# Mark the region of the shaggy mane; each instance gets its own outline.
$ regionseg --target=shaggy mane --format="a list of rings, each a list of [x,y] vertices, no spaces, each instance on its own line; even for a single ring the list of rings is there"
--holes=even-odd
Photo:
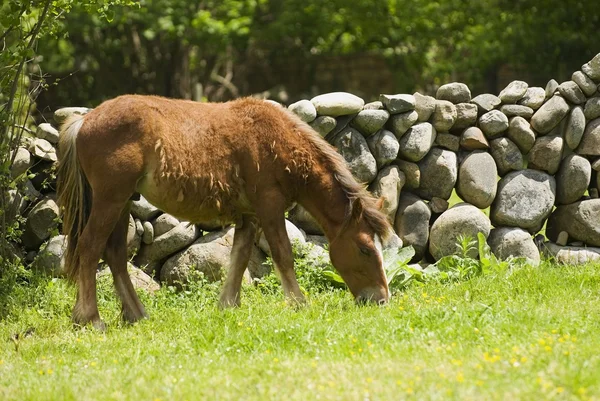
[[[333,171],[335,178],[341,186],[348,199],[348,206],[346,212],[346,222],[343,224],[347,224],[353,214],[353,206],[355,201],[359,200],[362,210],[362,216],[370,227],[384,240],[388,239],[392,232],[392,228],[387,218],[379,209],[377,205],[377,199],[362,185],[358,183],[351,173],[343,157],[337,152],[335,148],[324,139],[311,127],[306,123],[299,119],[293,112],[286,110],[296,125],[296,127],[300,132],[304,136],[314,152],[322,157],[328,165],[330,171]]]

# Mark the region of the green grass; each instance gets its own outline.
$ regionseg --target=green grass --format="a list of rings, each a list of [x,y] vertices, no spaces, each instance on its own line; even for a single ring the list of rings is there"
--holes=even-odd
[[[153,296],[142,294],[151,318],[133,326],[120,323],[118,307],[107,277],[100,282],[100,311],[110,327],[106,333],[73,329],[69,320],[74,291],[61,280],[32,279],[30,283],[18,285],[0,298],[5,304],[0,329],[0,400],[201,400],[205,399],[292,400],[332,399],[343,400],[457,399],[464,400],[541,400],[600,399],[600,264],[562,268],[545,263],[537,268],[525,266],[456,283],[415,284],[394,296],[388,307],[356,307],[346,291],[326,291],[309,294],[309,305],[298,309],[287,306],[279,293],[263,292],[251,286],[245,287],[241,309],[222,312],[216,309],[217,288],[210,285],[179,293],[163,289]]]

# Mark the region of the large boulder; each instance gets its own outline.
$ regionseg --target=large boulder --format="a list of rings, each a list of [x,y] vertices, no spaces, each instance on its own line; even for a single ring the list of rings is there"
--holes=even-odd
[[[559,124],[562,119],[566,116],[569,111],[569,106],[562,96],[553,96],[539,108],[533,116],[530,122],[534,130],[542,134],[545,134],[549,132]]]
[[[471,103],[460,103],[456,105],[457,117],[455,122],[451,129],[456,130],[460,130],[471,126],[475,124],[477,120],[478,113],[478,109],[476,105]]]
[[[488,153],[484,151],[474,151],[465,157],[460,166],[458,176],[457,192],[462,199],[481,209],[485,209],[491,205],[496,195],[497,185],[497,170],[495,162],[492,156]]]
[[[537,266],[540,262],[540,253],[530,233],[520,228],[508,227],[499,227],[491,230],[488,242],[492,252],[497,258],[504,260],[510,257],[519,258],[526,258],[532,264]]]
[[[308,234],[315,235],[323,235],[323,231],[322,229],[316,220],[305,208],[298,204],[289,212],[288,217],[291,223]]]
[[[445,256],[455,254],[460,254],[460,249],[457,245],[459,242],[459,236],[465,236],[477,239],[478,233],[482,233],[487,239],[491,229],[491,225],[487,216],[480,210],[474,206],[466,203],[461,203],[449,209],[440,215],[431,228],[429,246],[429,250],[432,256],[437,260]],[[479,250],[475,247],[469,251],[469,257],[476,257]]]
[[[333,92],[331,93],[323,94],[310,99],[315,108],[318,115],[324,115],[336,117],[344,115],[348,115],[357,113],[362,110],[364,104],[364,100],[355,95],[344,92]]]
[[[582,139],[578,148],[577,149],[577,153],[581,155],[592,156],[600,156],[600,118],[590,121],[586,126]]]
[[[163,213],[155,219],[152,223],[154,233],[154,237],[157,237],[163,234],[176,227],[180,222],[177,218],[167,213]]]
[[[381,211],[386,215],[387,215],[390,222],[393,222],[397,211],[400,194],[406,180],[404,173],[397,167],[399,166],[391,165],[383,168],[369,188],[373,195],[382,199],[383,199],[383,206]]]
[[[385,110],[373,109],[367,109],[359,112],[356,117],[352,120],[351,125],[362,133],[366,136],[369,136],[375,133],[384,127],[390,116],[389,112]]]
[[[533,146],[536,138],[535,134],[531,128],[529,123],[524,117],[517,116],[510,119],[509,123],[508,134],[508,138],[514,142],[517,146],[521,152],[525,154],[529,152]]]
[[[418,114],[415,110],[407,112],[396,114],[390,117],[389,126],[391,130],[396,136],[397,138],[401,138],[408,130],[412,126],[415,124],[418,118]]]
[[[457,179],[457,156],[454,152],[439,148],[433,148],[419,163],[419,167],[421,174],[420,186],[418,192],[421,197],[429,200],[434,197],[445,199],[449,199]]]
[[[307,100],[301,100],[294,103],[287,108],[294,113],[303,121],[309,123],[313,121],[317,116],[317,111],[315,107],[311,101]]]
[[[423,158],[429,151],[435,140],[436,134],[436,130],[430,123],[420,123],[411,127],[399,140],[400,147],[399,152],[399,157],[409,161],[417,162]]]
[[[580,106],[576,106],[571,112],[569,116],[565,125],[565,129],[564,136],[565,142],[569,149],[573,150],[577,148],[580,143],[584,133],[586,122],[586,118],[584,114],[583,110]]]
[[[289,220],[285,220],[286,227],[286,231],[289,239],[292,244],[298,244],[302,245],[306,243],[306,235],[293,224]],[[264,252],[269,255],[271,255],[270,247],[263,232],[261,234],[258,243],[259,248]]]
[[[394,224],[394,229],[403,242],[404,246],[412,246],[415,251],[415,260],[421,260],[425,254],[429,237],[429,223],[431,216],[431,210],[423,200],[414,194],[407,192],[402,192],[399,202]]]
[[[160,215],[162,212],[148,201],[140,194],[140,199],[132,202],[131,207],[131,212],[133,215],[135,217],[145,221],[150,220]]]
[[[509,172],[515,170],[519,170],[523,169],[523,157],[517,145],[509,139],[504,137],[491,140],[490,145],[491,149],[490,152],[497,165],[499,175],[503,176]]]
[[[35,205],[27,217],[25,228],[22,238],[22,242],[26,249],[33,250],[37,250],[44,241],[49,238],[53,230],[54,230],[58,227],[59,219],[59,208],[54,199],[50,197],[46,197]]]
[[[552,257],[556,262],[564,264],[572,265],[587,264],[591,262],[596,262],[600,261],[600,248],[596,247],[561,246],[550,242],[543,243],[543,249],[545,254]]]
[[[479,114],[483,114],[492,110],[501,105],[501,100],[496,96],[492,94],[480,94],[472,99],[470,102],[476,104],[478,108]]]
[[[337,134],[333,140],[333,144],[344,158],[350,170],[354,176],[359,182],[368,183],[372,182],[377,173],[377,164],[375,158],[371,153],[368,145],[364,137],[356,130],[352,128],[347,128]]]
[[[537,170],[526,169],[509,173],[499,181],[496,198],[491,208],[490,216],[494,226],[507,226],[518,227],[536,232],[541,228],[545,219],[551,212],[555,202],[556,186],[554,177]]]
[[[523,81],[515,80],[510,83],[500,92],[499,97],[502,103],[509,104],[515,103],[522,98],[525,94],[528,88],[528,84]]]
[[[552,175],[556,173],[560,165],[564,142],[562,136],[558,135],[548,135],[537,138],[529,153],[529,161],[528,166],[533,169],[545,171]]]
[[[387,110],[392,114],[396,114],[414,110],[416,101],[415,96],[408,94],[398,94],[394,95],[380,94],[380,100]]]
[[[572,74],[572,80],[578,85],[585,95],[589,97],[593,95],[597,91],[597,86],[590,77],[585,74],[581,71],[577,71]]]
[[[518,104],[523,105],[529,107],[534,110],[536,110],[544,103],[545,99],[545,92],[544,88],[538,87],[529,87],[525,93],[525,94],[521,99],[517,101]]]
[[[569,204],[577,201],[583,196],[590,183],[592,170],[590,162],[585,158],[579,155],[571,154],[563,160],[556,176],[556,203],[561,204]]]
[[[418,122],[428,122],[435,109],[436,99],[431,96],[423,95],[418,92],[414,94],[415,102],[415,106],[414,110],[418,113]]]
[[[387,165],[397,158],[400,145],[394,134],[387,130],[384,129],[379,131],[375,134],[367,138],[367,144],[377,164],[377,169]]]
[[[564,231],[568,233],[569,237],[581,241],[590,246],[600,246],[600,199],[589,199],[567,205],[558,206],[550,216],[547,223],[546,232],[547,237],[552,241],[556,241],[560,232]]]
[[[67,246],[67,237],[64,235],[58,235],[49,239],[47,243],[40,251],[37,255],[32,265],[38,270],[56,277],[64,275],[65,259],[65,254]]]
[[[559,85],[558,90],[561,95],[570,102],[576,104],[583,104],[586,100],[586,96],[578,85],[573,81],[566,81]]]
[[[492,110],[482,115],[479,119],[479,127],[488,138],[492,138],[497,136],[501,134],[508,129],[509,125],[508,117],[505,114],[498,110]]]
[[[142,247],[135,260],[135,264],[140,267],[147,265],[154,269],[156,263],[183,249],[193,243],[200,234],[200,230],[193,224],[182,222],[169,231],[155,238],[151,245],[147,245]]]
[[[439,100],[444,100],[449,101],[455,104],[469,102],[471,99],[471,94],[470,90],[467,85],[463,83],[454,82],[452,83],[445,84],[439,87],[436,93],[436,98]]]
[[[452,127],[457,118],[457,113],[456,106],[452,103],[448,101],[444,100],[436,100],[436,107],[432,116],[431,119],[432,124],[436,131],[449,131]]]

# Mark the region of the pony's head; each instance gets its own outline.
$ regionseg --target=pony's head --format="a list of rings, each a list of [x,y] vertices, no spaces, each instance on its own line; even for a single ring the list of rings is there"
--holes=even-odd
[[[330,243],[330,256],[332,263],[344,280],[358,303],[365,303],[369,302],[384,304],[389,300],[389,292],[386,275],[383,266],[382,241],[389,235],[391,228],[385,217],[374,203],[368,202],[364,199],[357,198],[351,204],[346,222],[335,239]]]

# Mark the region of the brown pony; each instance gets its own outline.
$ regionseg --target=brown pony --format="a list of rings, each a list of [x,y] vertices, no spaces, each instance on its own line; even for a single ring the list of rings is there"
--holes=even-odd
[[[358,301],[386,302],[389,297],[379,238],[385,239],[392,230],[373,197],[355,181],[341,156],[310,127],[284,108],[267,101],[249,98],[223,103],[201,103],[150,96],[126,95],[105,102],[86,115],[71,117],[62,127],[59,148],[61,159],[58,172],[58,195],[63,214],[64,231],[69,237],[66,259],[66,272],[78,286],[77,300],[73,312],[73,322],[83,325],[90,322],[99,329],[105,328],[97,308],[95,270],[102,256],[113,273],[115,286],[122,303],[124,320],[132,322],[147,316],[127,273],[126,240],[131,198],[138,192],[160,209],[184,220],[209,226],[235,223],[234,241],[229,269],[219,301],[221,307],[239,306],[242,276],[247,266],[258,226],[262,228],[271,250],[274,263],[279,271],[284,292],[288,298],[298,302],[305,301],[294,274],[292,251],[285,227],[284,212],[296,201],[313,215],[322,227],[330,243],[330,259]]]

